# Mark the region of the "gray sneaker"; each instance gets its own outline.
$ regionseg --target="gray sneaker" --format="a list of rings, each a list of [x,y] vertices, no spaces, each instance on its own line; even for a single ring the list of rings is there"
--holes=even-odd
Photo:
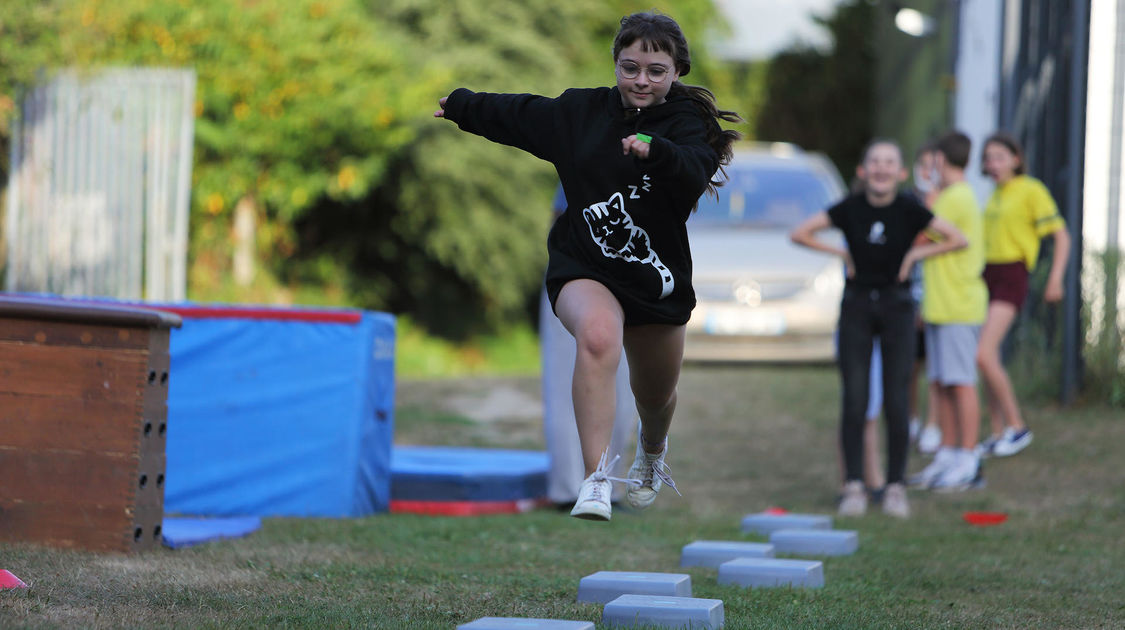
[[[838,508],[838,515],[844,517],[862,516],[866,513],[868,498],[863,482],[859,481],[850,481],[845,484],[843,488],[842,495]],[[884,501],[886,501],[886,497],[884,493]]]
[[[905,487],[902,483],[893,483],[887,485],[884,495],[882,506],[884,514],[904,519],[910,517],[910,510]]]
[[[657,494],[665,483],[675,491],[680,494],[668,471],[669,469],[664,459],[668,449],[668,441],[666,437],[661,452],[657,454],[650,454],[643,449],[643,437],[639,425],[635,458],[627,476],[630,481],[626,494],[626,501],[633,507],[639,510],[649,507],[653,502]]]

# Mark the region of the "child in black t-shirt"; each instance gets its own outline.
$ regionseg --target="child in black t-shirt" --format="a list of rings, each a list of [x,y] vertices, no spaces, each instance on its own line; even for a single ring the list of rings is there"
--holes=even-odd
[[[908,399],[909,379],[915,352],[915,305],[910,290],[909,277],[913,264],[927,257],[966,246],[965,238],[953,225],[937,217],[913,199],[898,193],[898,185],[907,178],[900,147],[891,140],[875,140],[867,147],[856,173],[864,189],[812,217],[793,230],[791,237],[796,244],[843,257],[848,272],[838,327],[842,401],[841,440],[844,452],[846,475],[839,511],[840,516],[857,516],[866,512],[867,498],[863,482],[863,431],[867,404],[873,337],[880,337],[888,457],[883,512],[904,518],[910,515],[903,482],[909,441]],[[847,249],[818,239],[815,232],[832,227],[842,230]],[[916,235],[929,228],[941,240],[915,246]]]

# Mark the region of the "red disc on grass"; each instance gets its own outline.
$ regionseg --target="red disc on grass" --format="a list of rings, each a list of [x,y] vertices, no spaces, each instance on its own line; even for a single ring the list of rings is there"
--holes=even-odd
[[[965,512],[962,517],[967,523],[978,526],[988,526],[1001,524],[1007,520],[1008,515],[1004,513],[994,512]]]
[[[28,588],[27,584],[11,573],[6,570],[0,570],[0,589],[24,588]]]
[[[763,511],[767,514],[775,515],[779,515],[788,513],[788,510],[778,507],[771,507]]]

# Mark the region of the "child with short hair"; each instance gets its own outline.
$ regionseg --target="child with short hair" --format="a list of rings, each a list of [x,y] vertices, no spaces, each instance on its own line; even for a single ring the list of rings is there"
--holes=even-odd
[[[982,275],[984,264],[983,219],[973,191],[965,179],[965,170],[970,159],[971,141],[965,134],[955,131],[943,135],[936,144],[941,191],[931,207],[934,214],[952,224],[965,235],[969,245],[965,248],[929,258],[922,264],[925,283],[922,305],[922,317],[925,324],[928,376],[938,393],[938,415],[942,430],[942,442],[931,464],[910,480],[911,484],[947,491],[965,490],[977,481],[980,466],[976,448],[979,433],[980,415],[977,382],[976,357],[981,328],[987,313],[987,290]]]

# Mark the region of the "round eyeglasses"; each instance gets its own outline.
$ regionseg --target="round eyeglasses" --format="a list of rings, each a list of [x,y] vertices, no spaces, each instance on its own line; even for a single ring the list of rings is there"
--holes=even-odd
[[[625,61],[617,64],[618,69],[622,77],[629,79],[636,79],[643,70],[649,80],[653,83],[661,83],[667,78],[670,72],[669,69],[661,65],[653,65],[643,68],[637,64],[629,61]]]

